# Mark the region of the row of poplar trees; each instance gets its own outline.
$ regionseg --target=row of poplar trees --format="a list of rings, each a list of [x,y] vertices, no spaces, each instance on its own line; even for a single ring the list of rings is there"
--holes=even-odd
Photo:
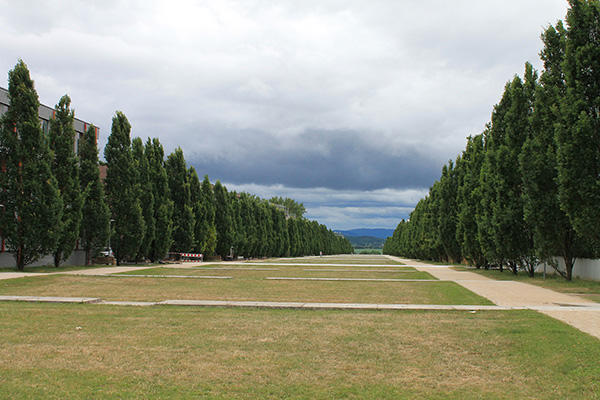
[[[86,264],[109,243],[119,264],[124,261],[161,260],[171,252],[190,252],[221,256],[242,255],[248,257],[324,254],[351,252],[353,248],[346,239],[337,236],[323,225],[302,218],[287,219],[284,212],[271,203],[246,193],[230,193],[218,180],[213,187],[206,175],[201,183],[194,168],[187,166],[180,147],[165,159],[164,150],[158,139],[148,139],[144,144],[140,138],[130,139],[131,126],[123,113],[117,112],[112,121],[112,128],[104,153],[107,174],[103,183],[100,177],[96,129],[91,125],[80,142],[79,155],[74,152],[75,131],[73,127],[74,113],[70,108],[71,99],[65,95],[56,106],[47,137],[42,130],[38,116],[39,100],[27,67],[20,59],[14,69],[9,72],[9,89],[10,107],[0,120],[0,232],[8,251],[13,252],[18,270],[50,253],[57,267],[69,258],[79,240],[86,253]],[[293,204],[299,205],[290,199],[274,199]]]
[[[544,47],[540,54],[544,67],[540,75],[527,62],[523,79],[517,76],[507,84],[501,100],[494,108],[491,121],[482,133],[468,138],[466,148],[458,158],[443,167],[441,177],[430,189],[429,194],[417,204],[408,221],[402,220],[383,248],[386,253],[415,258],[444,261],[464,261],[479,268],[497,267],[510,269],[514,273],[524,269],[531,277],[539,262],[550,262],[567,280],[571,280],[575,258],[595,258],[600,242],[600,4],[598,0],[571,0],[565,26],[561,21],[545,30],[542,35]],[[554,257],[564,258],[565,268],[559,267]]]
[[[353,249],[349,241],[336,235],[325,226],[315,221],[307,221],[302,215],[288,219],[284,210],[274,204],[296,204],[295,210],[304,207],[290,199],[275,198],[269,201],[247,193],[230,192],[217,180],[213,187],[206,174],[202,182],[193,166],[188,167],[182,149],[178,148],[165,159],[163,149],[158,139],[148,139],[144,145],[140,138],[130,139],[131,127],[124,114],[117,112],[113,119],[111,132],[104,152],[107,168],[105,184],[107,201],[111,208],[114,232],[111,245],[118,263],[122,260],[161,260],[168,251],[176,253],[197,253],[209,257],[215,254],[223,258],[243,256],[248,258],[265,257],[301,256],[319,254],[351,253]]]

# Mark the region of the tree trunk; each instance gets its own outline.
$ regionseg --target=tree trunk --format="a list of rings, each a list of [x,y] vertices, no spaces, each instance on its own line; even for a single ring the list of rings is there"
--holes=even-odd
[[[514,276],[518,274],[518,266],[516,262],[514,261],[510,261],[508,264],[509,268]]]
[[[89,249],[85,249],[85,264],[86,266],[90,266],[91,264],[91,253]]]
[[[17,248],[16,260],[17,268],[20,271],[24,271],[24,267],[23,252],[22,245]]]
[[[575,263],[575,259],[570,257],[568,258],[564,258],[565,262],[566,275],[565,278],[568,281],[572,281],[572,271]]]

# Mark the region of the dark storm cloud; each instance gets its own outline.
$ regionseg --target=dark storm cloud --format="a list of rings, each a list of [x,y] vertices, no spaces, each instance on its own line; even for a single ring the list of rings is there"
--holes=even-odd
[[[247,135],[251,140],[241,140],[236,143],[225,143],[216,154],[210,151],[202,155],[188,153],[187,157],[200,173],[206,173],[215,179],[238,184],[253,183],[263,185],[281,184],[286,186],[301,188],[324,187],[343,190],[372,190],[386,188],[421,188],[429,186],[439,175],[441,167],[439,162],[412,149],[406,149],[399,154],[387,153],[370,143],[386,139],[347,131],[310,131],[297,135],[292,141],[254,132]]]

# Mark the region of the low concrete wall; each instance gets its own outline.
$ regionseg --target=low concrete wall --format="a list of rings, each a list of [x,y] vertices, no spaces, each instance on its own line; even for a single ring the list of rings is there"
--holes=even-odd
[[[85,265],[85,250],[75,250],[66,262],[62,263],[62,265]],[[12,267],[16,268],[15,260],[12,253],[8,252],[2,252],[0,255],[0,267]],[[31,266],[39,266],[52,265],[54,264],[53,257],[49,255],[42,258],[38,261],[28,265]]]
[[[600,280],[600,259],[577,259],[574,265],[573,272],[573,277],[578,277],[582,279]],[[564,271],[565,267],[564,259],[561,257],[554,258],[557,260],[559,268]],[[547,265],[547,273],[556,273],[553,267]],[[537,269],[538,272],[542,272],[545,266],[541,265]]]

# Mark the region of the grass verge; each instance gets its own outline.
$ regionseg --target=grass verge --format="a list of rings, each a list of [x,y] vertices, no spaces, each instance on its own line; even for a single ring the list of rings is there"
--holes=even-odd
[[[273,265],[272,270],[265,270],[241,269],[205,269],[201,267],[189,268],[154,268],[125,272],[121,274],[130,275],[153,275],[198,276],[231,276],[237,279],[256,279],[263,280],[267,277],[277,276],[290,277],[308,277],[362,278],[417,279],[430,280],[435,278],[427,272],[419,272],[412,268],[393,269],[359,268],[335,268],[335,269],[323,267],[317,268],[309,268],[312,270],[307,271],[308,268],[288,265]]]

